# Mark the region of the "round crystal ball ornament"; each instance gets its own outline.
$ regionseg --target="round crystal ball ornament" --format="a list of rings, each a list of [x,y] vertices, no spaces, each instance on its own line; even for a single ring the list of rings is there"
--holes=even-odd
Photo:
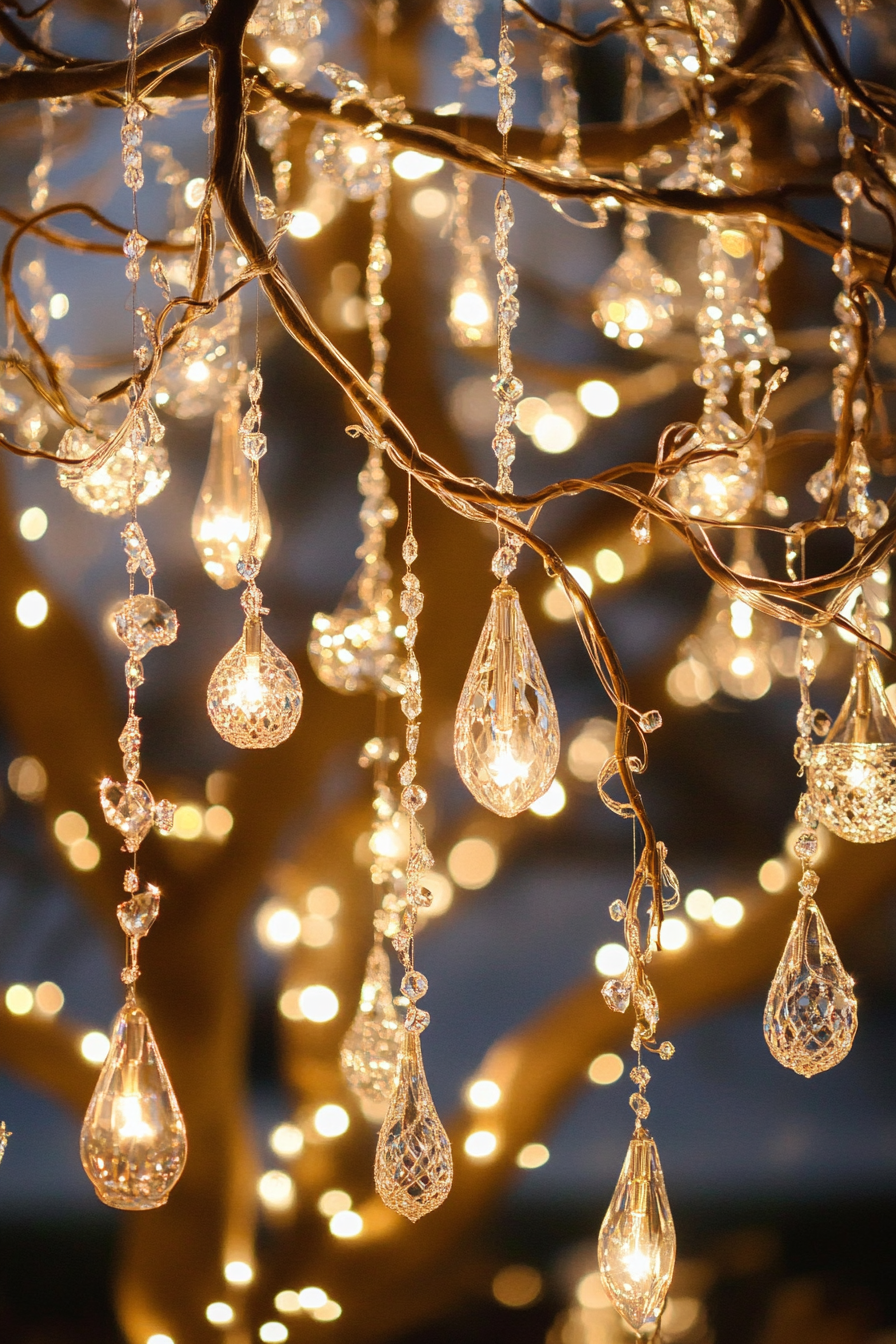
[[[668,335],[672,327],[673,301],[680,293],[678,283],[664,275],[655,259],[641,242],[628,243],[616,262],[599,281],[592,294],[595,307],[593,322],[602,328],[604,334],[625,348],[642,348]]]
[[[761,477],[755,461],[746,454],[720,453],[718,457],[690,463],[670,479],[666,487],[669,503],[690,517],[712,521],[737,521],[744,517],[760,496]],[[718,451],[741,437],[741,430],[723,411],[702,417],[699,426],[700,440],[695,435],[684,447],[683,452],[699,447]]]
[[[340,187],[349,199],[355,201],[369,201],[378,189],[388,162],[388,148],[385,142],[353,130],[327,128],[324,123],[320,123],[310,139],[308,149],[308,164],[313,174]]]
[[[79,504],[91,512],[110,517],[121,517],[130,511],[132,482],[136,474],[138,505],[145,505],[160,494],[171,476],[167,450],[162,442],[140,443],[135,460],[133,444],[129,440],[101,466],[83,477],[75,477],[61,465],[57,468],[57,478]],[[97,451],[102,443],[102,438],[72,428],[63,435],[58,447],[57,456],[64,460],[84,459]]]
[[[245,749],[274,747],[286,740],[295,729],[301,714],[303,695],[296,669],[264,632],[260,621],[249,618],[239,641],[218,664],[208,686],[207,709],[213,725],[222,738],[233,745]]]

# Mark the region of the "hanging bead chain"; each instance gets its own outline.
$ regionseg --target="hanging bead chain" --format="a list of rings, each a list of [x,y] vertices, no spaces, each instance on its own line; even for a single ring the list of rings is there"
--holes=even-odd
[[[812,733],[823,737],[831,727],[831,720],[823,710],[813,710],[810,700],[810,689],[817,672],[817,661],[813,655],[812,644],[821,638],[820,632],[803,627],[801,632],[798,670],[800,693],[800,707],[797,717],[798,736],[793,750],[802,776],[812,757],[813,750]],[[794,815],[803,828],[794,842],[794,852],[801,863],[802,871],[798,886],[801,896],[813,897],[819,885],[819,874],[810,866],[818,850],[817,828],[818,815],[807,789],[801,796]]]
[[[133,226],[123,242],[123,250],[127,259],[126,277],[136,283],[140,270],[139,261],[146,249],[147,239],[138,231],[137,194],[144,184],[142,152],[144,109],[137,100],[137,86],[136,63],[139,33],[143,23],[143,15],[136,0],[131,0],[129,8],[127,42],[129,57],[124,118],[121,133],[125,185],[133,192]]]
[[[492,72],[495,68],[494,60],[484,55],[476,26],[476,19],[482,8],[481,0],[441,0],[440,11],[443,22],[452,29],[465,43],[465,53],[451,68],[454,75],[467,90],[474,80],[482,86],[491,86],[496,82]]]
[[[541,73],[545,88],[545,110],[541,118],[541,125],[547,135],[561,138],[561,145],[557,158],[557,165],[561,171],[570,176],[582,175],[585,171],[581,161],[581,147],[579,113],[579,95],[573,79],[570,41],[561,34],[556,34],[543,47],[541,57]],[[559,17],[560,22],[568,25],[571,21],[569,0],[562,0]]]
[[[389,274],[391,267],[391,255],[388,249],[384,229],[390,206],[391,178],[388,162],[384,162],[378,186],[373,198],[370,214],[372,229],[366,272],[366,314],[372,361],[369,382],[376,392],[382,393],[385,368],[390,345],[382,329],[389,317],[389,308],[383,295],[382,284]]]

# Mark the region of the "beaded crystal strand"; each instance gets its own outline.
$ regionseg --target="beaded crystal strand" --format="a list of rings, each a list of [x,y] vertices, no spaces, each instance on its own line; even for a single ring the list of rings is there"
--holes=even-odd
[[[405,1018],[394,1091],[378,1139],[375,1162],[375,1186],[385,1205],[414,1222],[443,1203],[452,1185],[453,1165],[450,1141],[438,1117],[424,1073],[420,1038],[430,1021],[429,1013],[417,1006],[428,990],[428,981],[414,966],[414,935],[418,908],[430,905],[432,897],[422,882],[434,862],[418,815],[428,799],[426,790],[416,780],[422,702],[420,668],[414,651],[424,598],[412,566],[419,552],[412,525],[409,482],[408,526],[402,552],[406,565],[400,606],[408,621],[405,638],[406,660],[401,672],[405,691],[399,704],[407,721],[405,733],[407,757],[400,770],[401,806],[408,820],[409,850],[406,878],[405,906],[392,943],[405,971],[400,991],[410,1001]]]

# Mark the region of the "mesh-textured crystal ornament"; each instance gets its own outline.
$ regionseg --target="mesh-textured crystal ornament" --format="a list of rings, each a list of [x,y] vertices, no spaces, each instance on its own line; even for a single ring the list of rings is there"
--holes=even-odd
[[[618,1311],[637,1334],[656,1324],[663,1307],[674,1269],[676,1250],[676,1237],[656,1144],[638,1121],[598,1239],[598,1260],[602,1282]]]
[[[704,66],[717,66],[727,61],[733,53],[738,40],[738,12],[731,0],[662,0],[655,6],[651,18],[674,20],[683,25],[693,23],[699,35],[700,48],[687,30],[655,28],[646,34],[646,46],[659,68],[669,76],[690,79],[699,74]]]
[[[368,955],[357,1014],[342,1043],[340,1057],[342,1070],[348,1084],[361,1102],[369,1119],[379,1110],[378,1120],[383,1118],[395,1085],[401,1040],[403,1033],[393,1002],[389,958],[381,943],[375,943]]]
[[[309,142],[307,154],[309,167],[314,175],[339,186],[351,201],[366,201],[373,197],[388,166],[388,147],[385,141],[353,130],[328,128],[320,122]]]
[[[453,1163],[450,1142],[435,1109],[424,1072],[419,1033],[407,1031],[402,1042],[396,1086],[378,1140],[374,1170],[376,1190],[386,1205],[414,1222],[441,1205],[449,1193],[453,1177]]]
[[[771,986],[764,1014],[764,1034],[772,1054],[783,1065],[808,1078],[833,1067],[847,1055],[853,1043],[857,1027],[857,1004],[853,988],[854,983],[843,967],[827,926],[813,897],[803,895],[781,960]]]
[[[673,300],[680,292],[677,282],[664,275],[658,263],[640,240],[627,237],[625,247],[617,261],[598,281],[592,296],[595,307],[593,318],[607,336],[625,348],[641,348],[667,335],[672,328]]]
[[[292,664],[264,632],[260,619],[250,617],[246,622],[240,639],[218,664],[208,686],[207,707],[212,723],[223,739],[240,748],[266,748],[278,745],[287,739],[295,729],[301,714],[303,696],[298,676]]]
[[[669,480],[666,488],[669,501],[674,507],[691,517],[715,521],[736,521],[743,518],[758,498],[761,487],[761,474],[750,453],[720,453],[718,457],[689,464]],[[698,426],[700,438],[695,435],[683,446],[682,453],[698,447],[719,450],[741,438],[742,432],[733,420],[723,411],[703,415]]]
[[[136,461],[132,440],[128,441],[101,466],[79,479],[61,465],[57,469],[57,478],[79,504],[91,512],[110,517],[121,517],[130,510],[132,483],[136,478],[138,505],[144,505],[159,495],[171,477],[167,450],[161,441],[142,442],[137,446]],[[61,437],[57,452],[59,459],[84,459],[100,449],[103,439],[72,428]]]
[[[109,1053],[98,1080],[81,1130],[81,1161],[101,1201],[113,1207],[128,1210],[150,1210],[165,1204],[186,1163],[187,1145],[184,1122],[148,1020],[142,1009],[130,997],[116,1018]]]
[[[824,742],[812,748],[807,770],[809,791],[820,820],[840,838],[859,843],[873,843],[886,841],[896,836],[896,721],[886,695],[878,663],[865,642],[860,640],[856,649],[855,667],[848,695]]]
[[[205,572],[222,589],[234,588],[240,581],[237,563],[249,540],[251,529],[251,467],[240,448],[239,434],[240,420],[238,403],[232,401],[216,412],[208,462],[192,518],[192,538]],[[259,487],[258,494],[258,533],[254,552],[262,559],[271,540],[271,522],[266,502]]]
[[[517,815],[548,791],[559,763],[560,737],[555,703],[515,589],[505,582],[494,589],[489,612],[462,691],[455,720],[454,749],[456,766],[464,782],[477,801],[499,815],[509,817]]]

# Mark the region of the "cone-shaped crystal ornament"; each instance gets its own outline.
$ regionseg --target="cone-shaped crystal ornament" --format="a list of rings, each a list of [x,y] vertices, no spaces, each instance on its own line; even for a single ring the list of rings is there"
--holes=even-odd
[[[393,1002],[389,958],[381,942],[372,947],[367,960],[357,1014],[342,1043],[340,1058],[342,1070],[348,1084],[361,1102],[367,1118],[383,1119],[395,1085],[402,1031]]]
[[[223,739],[240,748],[272,748],[285,741],[295,729],[301,714],[303,695],[297,672],[287,658],[266,635],[259,619],[249,616],[246,621],[241,638],[217,666],[208,686],[207,707],[212,723]]]
[[[156,1209],[165,1203],[183,1171],[188,1151],[183,1118],[147,1018],[142,1009],[131,998],[116,1017],[110,1047],[82,1127],[80,1145],[82,1163],[101,1200],[112,1207],[129,1210]]]
[[[204,570],[220,588],[229,589],[241,582],[236,564],[247,547],[251,529],[251,466],[240,448],[239,437],[240,418],[238,403],[232,400],[219,409],[215,416],[208,462],[192,518],[191,535]],[[253,550],[260,560],[267,550],[271,535],[270,515],[260,487],[258,493],[258,530]]]
[[[783,1065],[807,1078],[837,1065],[850,1051],[857,1028],[857,1006],[852,979],[845,971],[825,922],[813,897],[803,895],[784,953],[771,986],[764,1014],[764,1034],[772,1054]]]
[[[376,1190],[386,1206],[414,1222],[441,1205],[449,1193],[453,1177],[453,1164],[450,1142],[436,1112],[424,1072],[419,1033],[406,1030],[401,1046],[397,1083],[378,1139],[374,1170]]]
[[[336,610],[332,614],[318,613],[314,615],[308,649],[309,660],[320,680],[331,688],[346,694],[383,691],[392,695],[401,695],[400,663],[393,626],[387,567],[385,575],[365,564],[360,568],[347,587]]]
[[[854,672],[847,697],[824,742],[812,750],[807,771],[810,794],[820,820],[840,838],[859,843],[872,843],[886,841],[896,836],[896,721],[886,695],[878,663],[865,641],[859,641],[856,651]]]
[[[654,1325],[661,1313],[672,1277],[676,1251],[675,1232],[656,1145],[647,1131],[639,1123],[635,1129],[615,1191],[601,1227],[598,1242],[598,1260],[602,1282],[618,1311],[637,1334]]]
[[[462,779],[478,802],[504,818],[517,815],[545,794],[553,779],[559,762],[560,733],[554,700],[515,590],[504,581],[493,592],[490,609],[463,688],[456,715],[454,739],[455,762]]]

